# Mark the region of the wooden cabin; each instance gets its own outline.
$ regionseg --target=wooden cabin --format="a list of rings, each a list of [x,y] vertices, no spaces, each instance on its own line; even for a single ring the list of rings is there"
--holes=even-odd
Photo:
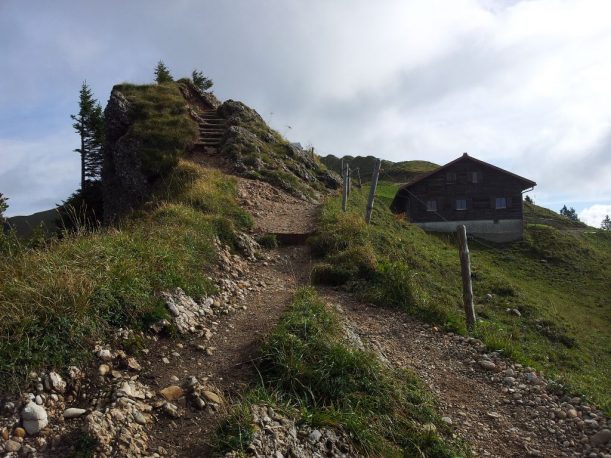
[[[523,231],[523,204],[522,193],[534,187],[537,183],[470,156],[465,152],[461,157],[429,173],[422,175],[399,189],[390,208],[397,213],[405,213],[410,221],[427,231],[436,232],[455,232],[457,225],[465,224],[468,233],[477,237],[497,242],[507,242],[521,239]]]

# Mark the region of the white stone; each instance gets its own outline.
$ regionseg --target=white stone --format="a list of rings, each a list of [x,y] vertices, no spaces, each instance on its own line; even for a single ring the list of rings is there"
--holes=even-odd
[[[23,409],[22,414],[23,426],[29,435],[34,435],[40,432],[48,423],[48,418],[47,413],[44,407],[38,405],[33,402],[29,402]]]
[[[64,418],[67,419],[77,418],[82,416],[86,414],[87,410],[79,408],[69,408],[64,411]]]

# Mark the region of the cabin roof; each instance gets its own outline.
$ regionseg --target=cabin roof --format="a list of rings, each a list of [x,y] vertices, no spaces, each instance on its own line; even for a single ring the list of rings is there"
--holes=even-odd
[[[465,152],[463,155],[452,161],[432,171],[419,176],[417,178],[401,187],[400,189],[407,189],[420,182],[427,179],[432,176],[445,170],[449,167],[463,160],[469,160],[478,164],[499,172],[510,176],[522,182],[525,189],[536,186],[536,182],[520,176],[506,170],[470,156]]]

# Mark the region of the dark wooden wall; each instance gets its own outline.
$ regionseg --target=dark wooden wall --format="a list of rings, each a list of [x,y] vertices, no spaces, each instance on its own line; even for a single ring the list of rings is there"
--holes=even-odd
[[[465,158],[434,174],[413,185],[409,190],[403,189],[399,191],[392,205],[394,211],[407,213],[411,222],[451,221],[468,220],[522,219],[522,192],[525,183],[514,176]],[[496,197],[505,197],[507,201],[507,209],[495,209],[495,201]],[[426,202],[433,199],[437,200],[437,213],[426,210]],[[467,199],[467,210],[456,210],[456,199]],[[476,171],[478,175],[478,183],[472,183],[469,174]],[[449,182],[447,174],[455,174],[455,182]]]

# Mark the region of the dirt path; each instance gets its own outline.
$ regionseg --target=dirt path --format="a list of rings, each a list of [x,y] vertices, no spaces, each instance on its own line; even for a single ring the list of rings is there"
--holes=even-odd
[[[329,289],[323,289],[322,293],[329,303],[339,305],[354,329],[371,348],[380,353],[394,365],[411,369],[422,378],[438,397],[442,414],[453,426],[457,434],[469,443],[478,456],[509,457],[541,456],[550,457],[575,456],[605,456],[601,454],[589,455],[589,437],[597,430],[589,428],[588,418],[602,418],[589,407],[578,405],[579,399],[561,399],[549,393],[523,367],[486,353],[478,341],[440,332],[435,328],[412,319],[402,312],[368,305],[354,299],[350,295]],[[496,367],[492,370],[484,369],[480,362],[489,357]],[[563,413],[572,409],[578,414],[573,418]]]
[[[267,183],[260,181],[240,178],[238,185],[238,195],[241,205],[248,209],[255,219],[254,232],[280,234],[303,234],[308,235],[316,231],[319,211],[319,205],[307,202],[278,189]]]
[[[257,377],[251,362],[255,355],[262,339],[275,325],[279,317],[290,301],[296,287],[308,281],[307,276],[309,272],[308,263],[302,261],[309,258],[304,247],[288,247],[273,252],[272,261],[251,270],[248,280],[252,285],[263,285],[262,289],[248,295],[237,304],[238,311],[219,320],[213,337],[209,340],[195,338],[188,342],[160,340],[149,352],[157,356],[144,367],[141,379],[157,390],[173,385],[179,384],[174,377],[183,380],[193,375],[201,382],[213,387],[224,396],[229,405],[249,382]],[[224,416],[222,412],[199,411],[187,405],[184,397],[178,404],[186,413],[179,418],[172,419],[160,412],[150,434],[152,451],[162,447],[171,457],[205,457],[210,455],[210,439]],[[196,345],[212,349],[212,355],[204,354]],[[159,364],[159,360],[165,356],[170,360],[170,364]]]

